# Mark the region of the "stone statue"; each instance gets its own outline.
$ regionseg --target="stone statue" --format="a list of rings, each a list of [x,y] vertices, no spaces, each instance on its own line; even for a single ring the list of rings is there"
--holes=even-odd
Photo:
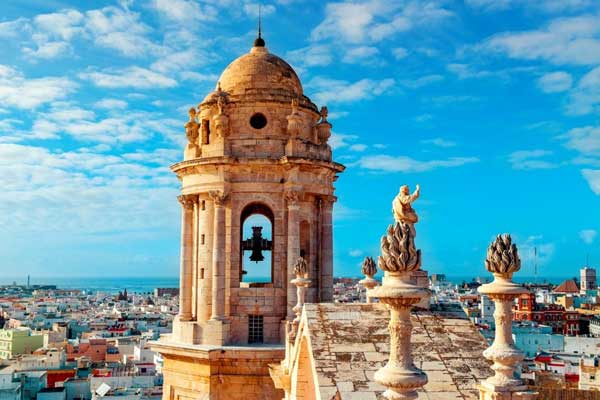
[[[321,119],[322,117],[322,122],[327,122],[328,113],[328,109],[327,106],[322,106],[320,111]]]
[[[192,159],[196,158],[200,156],[200,148],[197,143],[199,133],[199,129],[200,125],[197,121],[197,110],[193,107],[189,109],[189,121],[185,125],[185,130],[188,143],[184,151],[184,160]]]
[[[417,183],[416,189],[412,195],[407,184],[400,187],[400,192],[393,201],[393,212],[395,221],[408,224],[411,228],[413,236],[416,236],[416,232],[414,226],[414,224],[418,222],[418,217],[414,209],[412,208],[411,203],[418,199],[420,194],[420,187]]]
[[[218,136],[222,138],[227,136],[229,132],[229,118],[224,112],[226,101],[225,96],[221,95],[217,97],[217,104],[218,114],[213,117],[213,122],[215,130]]]
[[[189,121],[185,124],[186,136],[190,144],[195,144],[198,137],[198,131],[199,125],[196,120],[197,113],[194,107],[189,109]]]

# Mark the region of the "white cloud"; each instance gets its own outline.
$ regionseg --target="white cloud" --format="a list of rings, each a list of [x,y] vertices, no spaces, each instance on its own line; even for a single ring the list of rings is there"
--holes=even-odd
[[[441,168],[456,167],[471,163],[479,162],[479,159],[475,157],[453,157],[441,160],[431,160],[423,161],[414,159],[410,157],[404,156],[374,155],[361,157],[356,164],[361,168],[375,171],[388,172],[402,172],[406,173],[417,172],[423,172]]]
[[[314,89],[316,92],[312,97],[322,104],[327,104],[347,102],[369,99],[382,94],[393,87],[394,83],[394,79],[371,80],[373,79],[363,79],[352,83],[347,81],[330,79],[321,77],[315,77],[305,85],[307,88]]]
[[[81,25],[84,19],[84,15],[76,10],[71,9],[49,14],[40,14],[33,19],[33,23],[37,29],[37,31],[55,38],[61,39],[65,41],[69,41],[77,35],[81,35],[83,33],[83,29]]]
[[[404,48],[402,47],[392,48],[392,53],[394,57],[396,60],[400,60],[408,56],[408,51]]]
[[[539,1],[519,0],[467,0],[466,4],[474,8],[482,9],[485,11],[495,11],[518,7],[528,8],[546,12],[558,12],[568,10],[573,10],[584,9],[593,4],[593,0],[543,0]]]
[[[598,16],[589,15],[575,17],[554,19],[545,29],[516,32],[507,32],[495,35],[488,39],[482,44],[481,48],[491,51],[505,53],[512,58],[530,60],[542,59],[558,65],[592,65],[600,63],[600,24],[598,24]]]
[[[154,166],[115,155],[108,155],[82,150],[54,152],[42,147],[7,144],[0,144],[0,198],[0,231],[9,232],[13,235],[19,232],[59,232],[64,236],[112,232],[129,232],[141,229],[162,229],[170,227],[177,220],[178,208],[173,202],[177,193],[177,183],[165,165]],[[160,157],[165,155],[157,152],[150,152]]]
[[[123,109],[127,108],[128,104],[126,101],[118,99],[114,99],[106,98],[108,99],[103,99],[99,101],[94,104],[96,108],[106,109],[110,110],[117,109]]]
[[[537,261],[538,267],[538,274],[545,275],[541,271],[539,267],[546,265],[553,259],[556,249],[556,245],[551,242],[547,242],[543,241],[543,238],[540,234],[536,236],[530,236],[523,242],[517,243],[519,253],[523,266],[532,266],[535,260]],[[537,252],[537,258],[535,257]]]
[[[426,23],[430,26],[453,15],[451,12],[431,2],[412,1],[405,4],[398,2],[390,2],[382,0],[373,0],[362,3],[348,2],[329,3],[326,7],[324,20],[311,32],[312,41],[319,41],[325,39],[339,40],[352,43],[376,42],[390,37],[399,32],[404,32]]]
[[[452,63],[447,66],[448,70],[456,75],[460,79],[481,78],[488,77],[495,74],[490,71],[484,70],[477,70],[468,64]]]
[[[511,164],[513,169],[518,170],[547,169],[555,168],[559,165],[541,158],[550,156],[554,153],[550,151],[539,149],[534,150],[522,150],[511,153],[508,157],[508,159]]]
[[[310,46],[287,52],[286,59],[292,63],[306,67],[323,66],[327,66],[333,62],[333,56],[332,49],[327,45],[319,45],[315,44]]]
[[[549,93],[562,92],[570,89],[572,85],[572,78],[570,74],[562,71],[555,72],[546,74],[539,78],[538,85],[543,92]]]
[[[199,82],[217,82],[219,75],[213,74],[204,74],[193,71],[184,71],[180,73],[180,78],[183,80]]]
[[[173,71],[178,71],[200,65],[205,60],[209,58],[205,55],[201,55],[195,49],[189,49],[184,51],[174,52],[165,55],[160,58],[151,65],[151,69],[163,73],[167,73]]]
[[[124,8],[110,6],[100,9],[87,11],[85,19],[85,29],[93,36],[95,44],[99,46],[119,51],[123,56],[134,57],[149,54],[155,54],[160,53],[163,49],[158,45],[152,42],[147,36],[151,30],[147,25],[141,22],[139,14]]]
[[[568,113],[575,115],[589,114],[600,109],[600,66],[599,66],[586,73],[580,80],[577,85],[569,94],[569,102],[567,106]]]
[[[139,89],[167,88],[177,86],[177,81],[160,73],[136,66],[133,66],[118,70],[109,70],[102,72],[88,72],[80,73],[79,78],[89,80],[96,86],[106,88],[127,88],[127,87]]]
[[[399,81],[402,85],[409,88],[414,89],[420,88],[436,82],[442,81],[445,78],[441,75],[433,74],[432,75],[428,75],[420,77],[415,79],[409,80],[405,80]]]
[[[31,28],[28,22],[27,18],[22,18],[22,17],[12,21],[0,22],[0,37],[9,38],[15,38],[24,32],[29,31]]]
[[[333,132],[328,142],[332,149],[334,150],[345,147],[350,146],[350,142],[354,141],[359,138],[357,135],[343,134]]]
[[[350,145],[349,149],[350,151],[361,152],[365,151],[368,147],[367,145],[363,144],[352,144],[354,145]]]
[[[365,253],[362,250],[358,249],[353,249],[349,251],[349,255],[352,257],[360,257]]]
[[[211,21],[216,19],[218,15],[217,9],[209,5],[202,5],[196,1],[192,0],[153,0],[153,6],[160,14],[173,21],[183,23],[189,23],[195,21]]]
[[[587,169],[583,169],[581,172],[584,177],[588,183],[591,189],[595,194],[600,195],[600,170]]]
[[[371,64],[376,63],[381,60],[375,57],[379,55],[379,51],[376,47],[370,46],[360,46],[349,49],[344,56],[342,60],[343,62],[352,64],[357,63],[364,63]]]
[[[569,148],[577,151],[583,154],[592,155],[600,155],[600,127],[592,126],[588,126],[584,127],[576,128],[570,130],[565,134],[559,137],[566,140],[565,146]]]
[[[584,229],[586,230],[582,230],[578,233],[583,242],[587,244],[592,244],[594,241],[597,235],[597,231],[592,229]]]
[[[60,41],[55,41],[49,42],[40,43],[36,49],[26,47],[22,48],[25,55],[31,58],[50,59],[55,58],[63,54],[68,53],[70,49],[70,45],[66,42]]]
[[[31,79],[27,79],[18,71],[8,66],[0,65],[0,102],[5,106],[26,109],[36,108],[43,104],[51,102],[65,97],[76,89],[77,85],[66,77],[50,77]]]
[[[429,139],[420,141],[423,144],[430,144],[439,147],[446,148],[455,147],[456,143],[452,141],[450,141],[439,137],[437,138]]]

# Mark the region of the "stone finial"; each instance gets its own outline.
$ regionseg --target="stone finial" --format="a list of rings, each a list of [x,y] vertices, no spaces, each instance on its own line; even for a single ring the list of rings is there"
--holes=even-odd
[[[487,256],[485,262],[486,269],[493,274],[505,275],[509,277],[515,272],[520,271],[521,263],[516,244],[512,243],[512,238],[508,233],[503,235],[498,235],[494,241],[490,245],[487,251]]]
[[[291,280],[292,284],[296,285],[297,289],[297,304],[293,308],[294,313],[295,311],[296,316],[293,321],[292,336],[294,336],[298,325],[300,321],[302,309],[304,304],[306,288],[310,285],[311,281],[307,279],[308,273],[308,268],[307,261],[302,257],[298,257],[294,265],[294,273],[296,276],[296,278]]]
[[[301,278],[305,277],[308,273],[308,269],[307,262],[303,257],[298,257],[294,265],[294,274],[295,274],[297,278]]]
[[[328,122],[327,118],[328,114],[328,110],[326,106],[323,106],[320,111],[321,120],[316,126],[316,131],[318,143],[322,145],[326,145],[331,135],[332,124]]]
[[[377,273],[377,268],[375,263],[372,257],[366,257],[362,264],[362,272],[365,276],[365,278],[359,281],[359,284],[366,288],[366,297],[367,303],[371,303],[372,299],[370,295],[370,291],[376,286],[378,282],[372,277]]]
[[[375,263],[372,257],[365,257],[364,262],[363,260],[361,272],[366,276],[372,278],[377,272],[377,268]]]
[[[404,273],[418,270],[421,266],[421,251],[416,249],[414,242],[414,236],[409,224],[396,222],[388,227],[387,234],[381,238],[381,254],[378,258],[379,267],[385,272],[398,273]]]
[[[294,98],[291,100],[291,104],[292,112],[286,118],[288,122],[287,132],[290,136],[290,138],[294,138],[300,135],[302,128],[302,117],[298,111],[299,103],[298,98]]]
[[[496,327],[494,340],[491,346],[483,352],[484,357],[493,362],[492,368],[495,372],[495,375],[483,381],[479,387],[481,394],[481,398],[485,400],[498,398],[515,400],[520,399],[532,399],[532,392],[527,392],[527,388],[522,381],[515,376],[515,372],[524,355],[515,345],[512,334],[512,324],[513,316],[512,307],[514,300],[522,294],[527,293],[526,289],[512,281],[512,274],[520,269],[520,261],[516,245],[512,243],[510,235],[506,234],[497,236],[488,249],[485,263],[486,269],[494,274],[494,282],[478,287],[478,292],[487,296],[495,302],[494,318]]]

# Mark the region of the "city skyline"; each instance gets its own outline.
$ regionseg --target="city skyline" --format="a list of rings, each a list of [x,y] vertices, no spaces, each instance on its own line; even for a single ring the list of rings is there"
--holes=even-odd
[[[533,276],[533,248],[538,250],[539,277],[576,276],[589,255],[591,267],[600,265],[598,246],[600,183],[600,29],[597,23],[600,7],[591,1],[548,1],[534,5],[513,1],[470,0],[464,6],[456,2],[312,2],[282,1],[263,4],[263,32],[269,50],[287,60],[297,70],[307,95],[320,106],[328,105],[333,126],[332,146],[335,160],[348,166],[336,184],[337,203],[334,213],[334,274],[340,276],[358,276],[363,257],[379,254],[379,239],[392,220],[391,203],[401,184],[422,185],[421,198],[413,204],[421,216],[416,243],[425,255],[423,267],[431,273],[471,276],[484,275],[485,249],[496,234],[510,231],[518,244],[523,262],[521,276]],[[153,2],[107,1],[83,8],[75,2],[14,2],[1,4],[0,41],[6,50],[0,66],[0,180],[1,272],[12,276],[14,268],[34,276],[179,276],[180,211],[177,178],[166,167],[182,159],[188,107],[196,105],[213,89],[224,66],[249,49],[256,34],[257,4],[245,1],[203,2],[157,0]]]

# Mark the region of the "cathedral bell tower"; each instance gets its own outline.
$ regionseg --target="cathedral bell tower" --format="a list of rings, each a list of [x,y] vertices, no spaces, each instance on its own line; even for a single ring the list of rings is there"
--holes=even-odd
[[[306,260],[311,283],[306,292],[306,302],[331,302],[333,285],[332,209],[335,200],[333,183],[345,167],[332,161],[331,148],[328,143],[331,133],[326,107],[319,108],[304,94],[300,80],[289,64],[268,51],[260,34],[250,52],[233,61],[223,72],[213,92],[209,93],[197,107],[191,108],[185,130],[188,141],[181,161],[171,167],[183,185],[179,199],[182,209],[180,304],[172,335],[165,335],[152,346],[164,356],[164,399],[197,399],[204,393],[211,399],[281,399],[284,393],[274,388],[267,366],[284,358],[285,324],[295,319],[296,287],[289,282],[294,278],[294,264],[301,255]]]

